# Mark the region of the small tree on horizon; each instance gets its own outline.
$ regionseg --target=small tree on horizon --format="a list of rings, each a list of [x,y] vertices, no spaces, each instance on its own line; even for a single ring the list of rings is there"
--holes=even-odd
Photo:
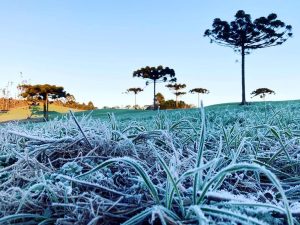
[[[241,55],[242,90],[242,105],[246,104],[245,87],[245,55],[250,53],[252,50],[280,45],[284,43],[289,37],[292,37],[292,25],[285,25],[285,23],[277,19],[277,15],[274,13],[269,14],[267,17],[261,17],[256,19],[252,21],[250,14],[246,14],[243,10],[239,10],[235,16],[235,20],[230,22],[224,21],[219,18],[214,19],[211,30],[207,29],[203,35],[210,38],[211,43],[215,43],[222,46],[233,48],[237,53],[238,51]]]
[[[176,96],[176,109],[178,106],[178,97],[179,97],[186,94],[186,92],[181,92],[179,91],[185,88],[186,88],[186,84],[173,83],[175,84],[170,84],[166,85],[167,89],[168,87],[169,89],[174,91],[174,95]]]
[[[198,109],[200,106],[200,94],[208,94],[210,93],[209,90],[208,90],[204,88],[193,88],[195,89],[191,89],[189,92],[193,94],[196,93],[197,93],[198,97]]]
[[[176,82],[175,73],[176,72],[172,69],[168,67],[159,66],[155,67],[150,67],[148,66],[137,70],[133,72],[133,77],[141,77],[141,78],[149,80],[149,81],[146,82],[146,85],[149,85],[151,81],[153,84],[154,89],[153,100],[153,109],[155,109],[157,108],[156,103],[156,84],[160,82],[168,82],[166,81],[172,82]]]
[[[156,95],[156,99],[160,106],[165,102],[165,97],[161,94],[163,93],[158,92]]]
[[[49,103],[49,98],[53,99],[64,98],[69,95],[65,92],[64,87],[60,86],[53,85],[47,84],[43,84],[31,85],[25,84],[23,85],[19,85],[18,87],[21,91],[20,95],[28,100],[34,100],[34,99],[43,101],[43,115],[46,121],[47,119],[48,121]]]
[[[127,89],[127,93],[131,92],[134,93],[134,99],[135,101],[134,108],[137,109],[136,96],[137,94],[143,91],[143,89],[138,87],[139,88],[131,88]]]
[[[269,95],[274,94],[275,96],[275,92],[273,90],[266,88],[259,88],[257,89],[252,92],[251,91],[251,95],[254,95],[251,98],[258,96],[263,99],[265,100],[266,95],[269,94]]]
[[[91,110],[96,108],[93,103],[92,101],[89,101],[87,105],[88,109]]]

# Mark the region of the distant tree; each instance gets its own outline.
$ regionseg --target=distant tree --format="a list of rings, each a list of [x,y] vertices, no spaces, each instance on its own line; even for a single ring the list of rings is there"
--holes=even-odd
[[[177,106],[176,105],[176,101],[174,100],[165,100],[165,98],[161,93],[157,93],[156,96],[157,101],[160,107],[160,109],[165,110],[163,109],[168,109],[185,108],[191,108],[191,105],[186,104],[184,101],[178,101]]]
[[[88,109],[88,110],[92,110],[96,108],[95,107],[92,101],[89,101],[87,105]]]
[[[67,94],[65,98],[66,102],[76,102],[75,96],[71,94]]]
[[[176,96],[176,109],[178,106],[178,97],[182,95],[186,94],[186,92],[181,92],[179,91],[185,88],[186,88],[186,84],[181,84],[176,83],[172,84],[169,84],[165,86],[169,88],[169,89],[174,91],[174,95]]]
[[[178,101],[177,106],[176,105],[176,101],[172,100],[166,100],[161,106],[160,108],[163,109],[169,109],[184,108],[190,108],[191,106],[187,104],[183,101]]]
[[[161,105],[161,109],[176,109],[177,108],[176,104],[176,100],[175,102],[172,98],[171,100],[166,100],[162,106]]]
[[[160,92],[156,94],[156,99],[160,107],[163,103],[164,105],[165,99],[165,98]]]
[[[9,111],[10,107],[10,101],[11,103],[10,95],[11,93],[10,88],[11,88],[13,84],[14,83],[10,81],[10,83],[9,81],[5,87],[0,89],[0,91],[3,97],[2,96],[1,106],[1,110],[5,111]]]
[[[242,100],[241,104],[246,104],[245,89],[245,55],[250,53],[250,51],[257,49],[275,46],[280,45],[285,42],[288,38],[292,36],[292,25],[285,25],[285,23],[277,19],[277,15],[273,13],[265,17],[261,17],[256,19],[252,21],[250,14],[246,14],[243,10],[239,10],[235,16],[235,20],[229,23],[218,18],[214,19],[213,25],[211,30],[207,29],[204,34],[204,36],[210,37],[211,43],[215,43],[219,45],[229,47],[240,53],[242,62],[241,66],[242,74]]]
[[[29,100],[38,99],[43,101],[43,114],[45,119],[48,120],[49,102],[49,98],[53,99],[64,98],[68,95],[67,94],[64,89],[64,87],[47,84],[43,84],[31,85],[26,84],[22,85],[17,86],[21,91],[21,96]]]
[[[98,108],[96,107],[95,107],[92,101],[89,101],[87,104],[83,103],[76,102],[76,100],[74,96],[70,94],[67,94],[65,98],[63,100],[65,101],[59,100],[55,101],[55,105],[56,104],[71,108],[83,110],[93,110]]]
[[[261,98],[263,98],[265,100],[266,95],[269,94],[269,95],[274,94],[275,96],[275,92],[273,90],[266,88],[259,88],[257,89],[252,92],[251,91],[252,98],[258,96]]]
[[[134,93],[135,101],[134,108],[137,109],[136,96],[137,94],[143,91],[143,89],[138,87],[139,88],[131,88],[127,89],[127,93],[131,93],[130,92]]]
[[[176,72],[168,67],[163,68],[165,67],[161,66],[155,67],[147,67],[149,66],[142,68],[133,72],[133,77],[140,77],[144,79],[151,80],[146,82],[146,85],[149,85],[151,81],[152,82],[153,82],[154,87],[153,104],[153,108],[155,109],[157,108],[156,103],[156,84],[160,82],[167,82],[169,79],[169,82],[176,82],[175,73]]]
[[[210,93],[209,90],[208,90],[204,88],[193,88],[195,89],[191,89],[189,92],[193,94],[196,93],[197,93],[198,97],[198,109],[200,106],[200,94],[208,94]]]

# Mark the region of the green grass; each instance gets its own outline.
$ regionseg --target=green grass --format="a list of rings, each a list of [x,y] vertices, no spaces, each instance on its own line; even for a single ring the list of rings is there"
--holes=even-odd
[[[138,120],[142,120],[153,119],[156,115],[156,111],[148,110],[138,110],[116,109],[97,109],[99,110],[88,111],[76,112],[75,115],[81,117],[79,116],[89,115],[95,119],[101,119],[108,120],[108,113],[112,113],[121,121],[128,121],[132,120],[132,116]],[[238,103],[226,103],[213,105],[205,107],[205,109],[207,112],[227,110],[236,110],[247,111],[257,108],[263,110],[267,104],[268,106],[281,107],[287,107],[291,105],[295,106],[296,105],[300,105],[300,100],[292,100],[290,101],[277,101],[255,102],[251,102],[250,105],[242,106]],[[161,110],[161,111],[171,115],[175,114],[187,114],[192,113],[199,110],[196,108],[194,109],[189,109],[167,110]]]

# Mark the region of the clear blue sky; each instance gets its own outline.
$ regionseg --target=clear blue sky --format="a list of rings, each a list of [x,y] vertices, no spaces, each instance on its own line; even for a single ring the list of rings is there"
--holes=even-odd
[[[121,93],[130,87],[144,87],[145,81],[138,78],[132,78],[133,71],[147,65],[151,66],[164,65],[175,69],[178,80],[187,84],[187,90],[197,87],[205,87],[212,93],[204,97],[205,105],[224,102],[241,101],[241,78],[239,57],[232,49],[210,44],[208,38],[202,37],[205,29],[210,28],[214,18],[219,17],[226,20],[232,20],[237,10],[242,9],[251,14],[254,19],[275,12],[282,21],[293,26],[294,37],[280,46],[257,50],[246,58],[246,81],[247,99],[254,88],[267,87],[276,91],[278,95],[268,98],[272,100],[300,99],[300,68],[299,64],[300,48],[300,0],[294,0],[169,0],[83,0],[79,1],[75,0],[0,0],[0,88],[5,86],[8,81],[21,82],[19,72],[23,72],[24,78],[30,79],[32,84],[39,83],[50,83],[64,86],[67,91],[75,95],[76,99],[82,101],[92,100],[98,107],[133,104],[133,96]],[[152,104],[152,86],[149,86],[138,97],[138,104]],[[164,94],[166,98],[174,98],[170,91],[160,84],[157,89]],[[181,99],[196,104],[196,96],[188,94]]]

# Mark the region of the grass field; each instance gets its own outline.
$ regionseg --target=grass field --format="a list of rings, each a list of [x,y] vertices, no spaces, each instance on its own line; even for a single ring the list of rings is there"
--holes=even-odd
[[[28,107],[22,107],[14,109],[13,109],[6,113],[0,113],[0,122],[10,121],[19,120],[24,120],[28,118],[31,114],[31,113]],[[50,118],[54,118],[63,114],[68,113],[69,109],[65,107],[49,104],[49,116]],[[35,117],[42,117],[43,113],[42,111],[42,107],[40,107],[40,112],[39,110],[38,115],[33,116]],[[77,111],[79,110],[74,110],[74,109],[72,110]]]
[[[110,110],[96,110],[92,113],[86,112],[75,113],[76,119],[69,115],[57,117],[46,123],[30,124],[9,123],[0,125],[0,224],[183,224],[300,224],[300,101],[295,101],[270,103],[258,103],[242,107],[237,104],[226,104],[211,106],[201,109],[158,111]]]

